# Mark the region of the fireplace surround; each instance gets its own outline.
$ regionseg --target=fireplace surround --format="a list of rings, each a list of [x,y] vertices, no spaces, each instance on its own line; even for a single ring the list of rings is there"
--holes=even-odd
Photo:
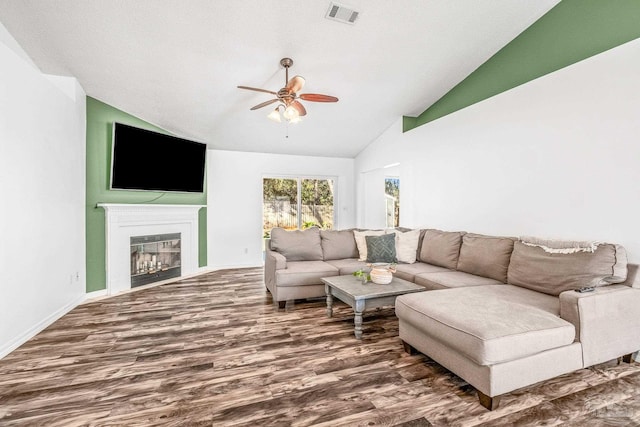
[[[106,254],[106,270],[107,294],[112,295],[132,288],[132,269],[131,252],[132,238],[143,236],[174,234],[180,234],[180,272],[178,277],[184,277],[198,272],[198,212],[204,205],[119,204],[101,203],[97,205],[105,210]]]

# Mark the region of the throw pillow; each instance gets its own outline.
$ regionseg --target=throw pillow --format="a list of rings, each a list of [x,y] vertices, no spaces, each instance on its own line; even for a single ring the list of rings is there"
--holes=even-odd
[[[367,248],[367,257],[366,262],[371,263],[397,263],[395,243],[395,233],[378,236],[365,236]]]
[[[353,232],[359,254],[359,261],[366,261],[367,257],[367,247],[365,237],[368,236],[379,236],[385,234],[385,230],[370,230],[360,231],[354,230]]]
[[[421,230],[417,229],[403,232],[396,230],[394,232],[396,236],[395,244],[396,254],[398,261],[399,262],[411,264],[416,262],[417,249],[419,242]]]

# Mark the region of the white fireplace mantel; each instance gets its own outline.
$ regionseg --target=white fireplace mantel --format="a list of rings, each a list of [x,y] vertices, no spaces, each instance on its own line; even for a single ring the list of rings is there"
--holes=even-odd
[[[130,204],[100,203],[96,206],[103,208],[106,214],[105,222],[106,240],[106,268],[107,294],[111,295],[131,288],[130,265],[130,238],[136,236],[175,233],[181,233],[181,275],[185,276],[196,273],[198,269],[198,210],[207,205]]]

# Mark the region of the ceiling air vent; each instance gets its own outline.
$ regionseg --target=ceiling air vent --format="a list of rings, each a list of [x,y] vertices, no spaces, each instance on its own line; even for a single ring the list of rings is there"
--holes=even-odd
[[[329,8],[325,17],[332,20],[338,21],[344,23],[353,25],[359,16],[359,12],[352,9],[352,8],[333,2],[329,4]]]

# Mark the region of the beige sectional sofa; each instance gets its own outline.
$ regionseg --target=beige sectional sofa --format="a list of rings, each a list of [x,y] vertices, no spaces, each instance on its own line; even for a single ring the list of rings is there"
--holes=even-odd
[[[631,354],[640,349],[640,280],[636,265],[628,265],[625,249],[618,245],[583,242],[545,241],[533,238],[520,239],[427,229],[422,231],[416,250],[416,263],[398,264],[396,276],[423,286],[430,291],[399,296],[396,301],[396,313],[399,319],[399,334],[408,352],[421,351],[477,388],[481,405],[491,409],[497,408],[500,395],[543,380],[619,357],[631,362]],[[274,229],[266,252],[265,283],[275,300],[282,304],[285,300],[325,296],[321,277],[348,274],[366,266],[365,261],[358,261],[359,254],[352,230],[332,231],[314,229],[291,232]],[[586,292],[575,291],[586,287],[595,288]]]

